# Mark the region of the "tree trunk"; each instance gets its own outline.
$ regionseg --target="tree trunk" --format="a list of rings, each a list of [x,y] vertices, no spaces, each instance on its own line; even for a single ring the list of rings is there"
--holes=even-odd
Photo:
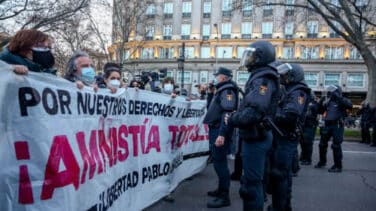
[[[368,85],[367,100],[370,104],[372,107],[376,107],[376,59],[370,51],[369,54],[364,55],[363,58],[368,70]]]

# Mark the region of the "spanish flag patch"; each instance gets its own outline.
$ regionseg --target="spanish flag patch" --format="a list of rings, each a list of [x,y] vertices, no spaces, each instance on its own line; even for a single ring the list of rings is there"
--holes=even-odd
[[[298,96],[298,103],[301,105],[305,104],[304,103],[304,97],[300,96]]]
[[[261,85],[259,88],[259,94],[261,95],[265,95],[268,89],[268,87],[264,85]]]

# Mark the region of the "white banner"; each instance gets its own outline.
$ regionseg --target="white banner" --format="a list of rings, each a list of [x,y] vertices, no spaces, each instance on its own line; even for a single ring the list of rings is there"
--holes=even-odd
[[[175,189],[181,181],[201,171],[205,166],[208,153],[208,142],[207,127],[201,123],[207,109],[204,101],[186,101],[180,98],[172,99],[168,95],[133,89],[119,89],[116,94],[110,94],[107,89],[94,93],[88,87],[81,91],[76,88],[74,84],[48,74],[38,73],[31,73],[27,76],[17,75],[7,68],[0,68],[0,110],[1,114],[0,131],[0,210],[140,210],[152,204]]]

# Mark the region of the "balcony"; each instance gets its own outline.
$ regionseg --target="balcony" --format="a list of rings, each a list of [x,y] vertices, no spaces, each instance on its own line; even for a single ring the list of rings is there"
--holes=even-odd
[[[243,17],[251,17],[252,15],[252,10],[244,10],[243,13]]]
[[[221,37],[221,39],[231,39],[231,34],[222,34]]]
[[[231,11],[222,11],[222,17],[231,17]]]
[[[318,33],[308,33],[307,36],[307,38],[317,38],[318,37]]]
[[[286,34],[285,37],[285,39],[289,40],[293,39],[293,35],[289,34]]]
[[[211,16],[211,14],[209,13],[203,13],[203,18],[210,18]]]
[[[241,37],[243,39],[251,39],[252,35],[251,37],[251,34],[242,34]]]
[[[181,35],[181,40],[189,40],[190,39],[190,35]]]
[[[145,39],[147,41],[153,40],[153,36],[146,36]]]
[[[182,13],[182,17],[185,18],[190,18],[191,17],[191,13]]]
[[[262,34],[262,38],[265,39],[271,39],[272,38],[272,34]]]
[[[171,13],[165,13],[164,16],[165,19],[168,19],[173,17],[173,14]]]
[[[168,35],[169,36],[165,35],[167,36],[163,36],[163,40],[171,40],[172,38],[172,36]]]

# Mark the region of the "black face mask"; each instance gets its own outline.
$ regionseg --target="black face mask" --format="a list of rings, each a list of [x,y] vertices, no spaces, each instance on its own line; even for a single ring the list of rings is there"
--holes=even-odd
[[[53,67],[55,63],[55,59],[53,55],[50,50],[44,51],[38,50],[34,50],[34,49],[32,50],[33,56],[33,62],[40,64],[43,68],[51,68]]]
[[[202,95],[205,95],[207,93],[205,92],[207,91],[204,90],[200,91],[201,96]]]

